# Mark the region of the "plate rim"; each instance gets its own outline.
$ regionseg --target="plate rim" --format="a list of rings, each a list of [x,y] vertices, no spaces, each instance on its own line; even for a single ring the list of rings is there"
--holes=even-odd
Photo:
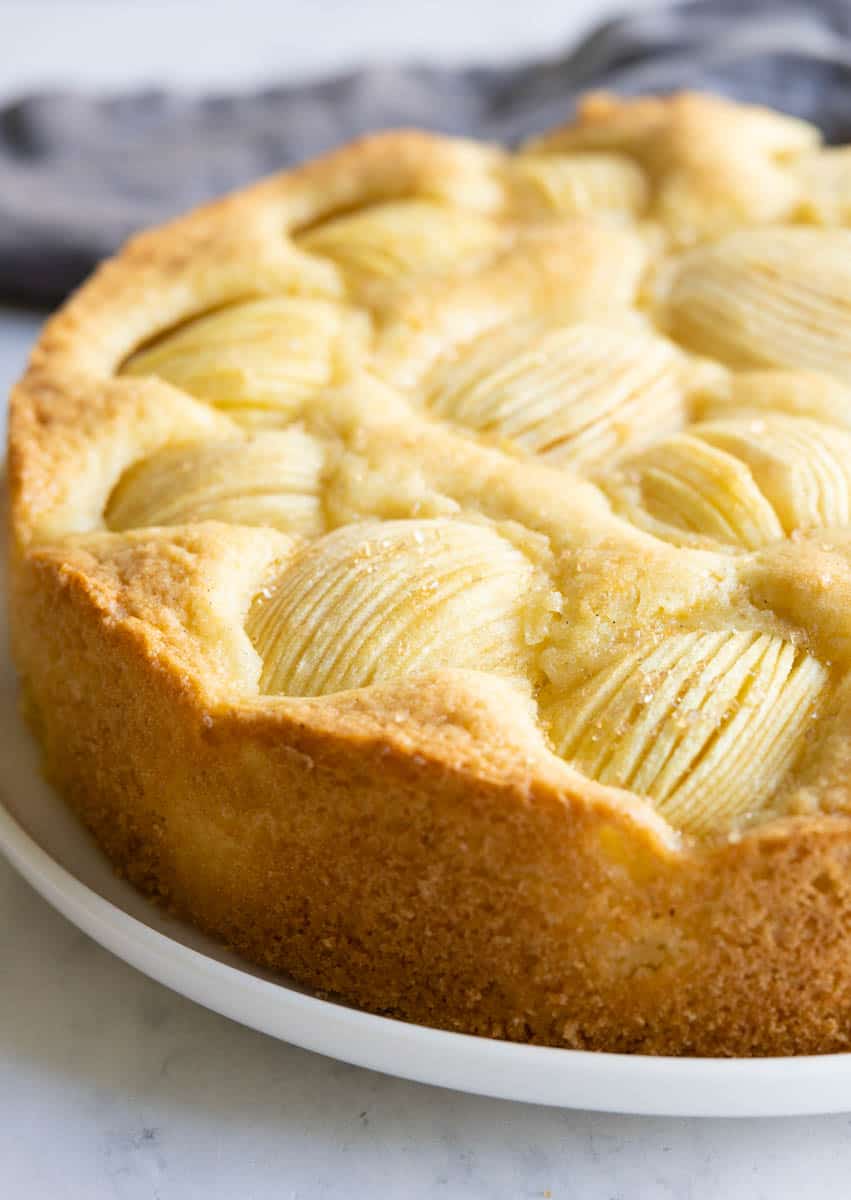
[[[249,969],[218,960],[149,925],[104,896],[59,861],[24,828],[6,802],[7,788],[0,764],[0,854],[52,908],[119,959],[177,993],[233,1021],[309,1051],[395,1077],[482,1096],[569,1109],[658,1117],[742,1117],[797,1116],[851,1112],[851,1053],[764,1058],[708,1058],[638,1055],[568,1049],[493,1039],[406,1022],[360,1010],[257,975]],[[23,743],[35,744],[6,688],[16,688],[6,617],[6,563],[0,555],[0,720],[12,720]],[[0,522],[5,518],[8,499],[5,464],[0,461]],[[25,785],[49,787],[34,768],[26,768]],[[58,805],[64,803],[50,787]]]
[[[404,1022],[394,1018],[368,1013],[265,979],[215,959],[151,927],[101,895],[55,859],[17,821],[0,796],[0,851],[19,874],[53,907],[94,940],[128,964],[180,994],[239,1023],[308,1050],[397,1077],[481,1095],[559,1107],[650,1116],[789,1116],[851,1111],[851,1054],[763,1058],[695,1058],[619,1054],[507,1042]]]

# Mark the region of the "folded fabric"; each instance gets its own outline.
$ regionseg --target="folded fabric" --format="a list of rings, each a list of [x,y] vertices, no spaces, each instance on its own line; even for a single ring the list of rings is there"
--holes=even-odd
[[[190,98],[157,90],[107,98],[63,93],[33,95],[0,109],[0,297],[46,305],[57,301],[133,231],[164,219],[214,195],[328,149],[364,131],[406,125],[511,142],[570,118],[578,94],[601,86],[629,94],[685,88],[714,90],[781,108],[819,124],[829,140],[851,140],[851,6],[844,0],[698,0],[692,3],[628,15],[604,24],[569,52],[553,59],[502,68],[380,67],[297,86],[282,86],[251,93]]]

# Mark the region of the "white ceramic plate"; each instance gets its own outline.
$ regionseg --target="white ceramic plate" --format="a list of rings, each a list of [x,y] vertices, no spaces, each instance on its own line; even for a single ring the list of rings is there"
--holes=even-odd
[[[589,1053],[521,1045],[445,1032],[371,1015],[314,997],[286,981],[245,964],[195,930],[162,913],[114,875],[96,846],[39,775],[36,749],[16,710],[14,675],[7,653],[3,578],[0,572],[0,851],[50,904],[95,940],[144,973],[197,1002],[246,1025],[296,1045],[369,1068],[415,1080],[491,1096],[567,1107],[642,1114],[710,1116],[788,1115],[851,1111],[851,1055],[751,1060],[686,1059]]]

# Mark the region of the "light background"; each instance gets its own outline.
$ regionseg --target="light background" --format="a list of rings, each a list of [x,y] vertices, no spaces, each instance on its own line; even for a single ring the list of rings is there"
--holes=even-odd
[[[564,1112],[465,1096],[378,1076],[277,1043],[186,1002],[111,957],[60,918],[0,861],[0,1195],[21,1200],[381,1200],[469,1197],[496,1200],[551,1196],[554,1200],[776,1200],[847,1195],[851,1161],[851,1117],[742,1122],[645,1119]],[[462,62],[557,51],[575,33],[617,5],[586,0],[458,0],[436,3],[395,0],[232,0],[231,4],[198,0],[0,0],[0,98],[37,85],[240,87],[396,57]],[[6,395],[41,321],[38,315],[0,309],[0,395]]]
[[[244,86],[297,78],[369,62],[408,59],[437,60],[445,63],[492,62],[534,54],[552,55],[584,29],[614,12],[652,7],[648,0],[463,0],[0,0],[0,96],[33,86],[70,83],[120,88],[164,81],[183,88]]]

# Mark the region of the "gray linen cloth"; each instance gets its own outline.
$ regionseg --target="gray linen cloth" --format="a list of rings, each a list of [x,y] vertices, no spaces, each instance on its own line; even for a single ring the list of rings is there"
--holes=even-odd
[[[376,67],[299,86],[279,86],[252,93],[189,98],[161,91],[102,97],[64,93],[31,95],[0,109],[0,297],[32,303],[54,304],[133,231],[160,221],[210,197],[325,150],[367,130],[407,125],[512,142],[570,118],[579,93],[603,86],[629,94],[689,87],[714,90],[778,107],[818,123],[830,141],[851,140],[851,3],[844,0],[698,0],[629,15],[605,23],[573,49],[552,59],[501,68]]]

